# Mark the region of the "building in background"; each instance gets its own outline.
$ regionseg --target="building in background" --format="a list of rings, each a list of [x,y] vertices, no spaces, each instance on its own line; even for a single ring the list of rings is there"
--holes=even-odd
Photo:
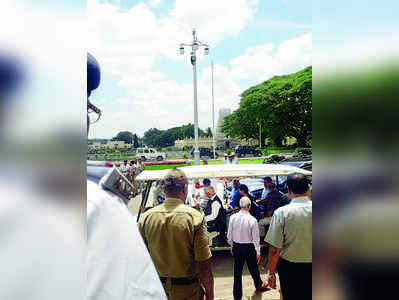
[[[192,138],[186,138],[183,140],[176,140],[174,146],[179,149],[183,149],[185,147],[193,147],[195,143],[195,140]],[[199,147],[203,147],[212,148],[213,146],[213,138],[211,137],[200,137],[199,140]]]
[[[215,134],[216,139],[216,143],[217,147],[224,147],[229,148],[234,147],[239,144],[240,144],[240,141],[226,136],[225,135],[221,130],[224,123],[224,118],[232,113],[230,108],[221,108],[220,110],[219,108],[219,113],[217,122],[216,127],[216,136]]]

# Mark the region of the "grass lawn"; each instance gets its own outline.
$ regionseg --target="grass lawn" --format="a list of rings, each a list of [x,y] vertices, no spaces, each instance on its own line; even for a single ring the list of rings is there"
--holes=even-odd
[[[145,170],[159,170],[170,169],[176,167],[182,167],[188,165],[186,164],[173,164],[171,165],[153,165],[147,166],[146,165]],[[239,159],[239,164],[262,164],[263,162],[263,158],[250,158],[252,159],[240,160]],[[219,160],[208,160],[208,164],[222,164],[222,162],[219,158]],[[191,162],[191,165],[193,165],[193,162]],[[202,164],[203,164],[202,160],[201,163]]]
[[[185,164],[173,164],[169,165],[153,165],[145,166],[145,170],[159,170],[170,169],[176,167],[182,167],[187,165]]]

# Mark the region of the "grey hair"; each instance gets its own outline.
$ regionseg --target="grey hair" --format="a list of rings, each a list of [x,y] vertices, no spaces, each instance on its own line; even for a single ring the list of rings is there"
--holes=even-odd
[[[205,189],[206,192],[214,193],[215,191],[214,187],[212,186],[209,186],[205,187]]]
[[[248,208],[251,204],[251,202],[249,198],[247,197],[242,197],[240,200],[240,207],[243,208]]]

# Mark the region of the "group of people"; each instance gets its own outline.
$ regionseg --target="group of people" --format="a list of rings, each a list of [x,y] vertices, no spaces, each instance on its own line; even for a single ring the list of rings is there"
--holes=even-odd
[[[119,169],[122,174],[132,183],[133,187],[132,195],[133,197],[140,193],[142,189],[141,184],[136,181],[135,178],[142,172],[143,172],[145,167],[143,163],[141,158],[140,157],[135,160],[130,161],[130,163],[126,160],[123,161],[123,164],[121,164]]]
[[[227,153],[225,153],[223,158],[222,161],[223,164],[237,164],[239,163],[238,159],[235,154],[233,151],[229,156]]]
[[[256,200],[245,184],[241,184],[238,178],[232,179],[232,189],[229,199],[224,203],[217,194],[211,180],[207,178],[203,179],[202,186],[199,181],[193,183],[191,195],[180,193],[178,198],[181,201],[171,200],[167,188],[163,188],[165,200],[163,208],[158,207],[155,214],[148,213],[152,217],[143,216],[140,221],[142,234],[147,243],[154,245],[149,247],[150,253],[154,251],[157,258],[161,249],[160,245],[164,245],[178,250],[180,246],[168,244],[180,242],[175,239],[168,240],[172,232],[168,231],[179,226],[177,219],[187,226],[187,218],[191,218],[189,214],[183,218],[179,213],[190,211],[194,214],[190,207],[200,212],[202,216],[203,232],[207,237],[209,247],[214,237],[227,241],[231,248],[231,253],[234,258],[234,278],[233,291],[234,299],[242,299],[242,275],[244,263],[248,264],[248,269],[253,279],[256,291],[266,291],[272,288],[276,288],[275,276],[277,261],[279,261],[279,269],[281,289],[284,299],[310,299],[311,287],[311,220],[311,201],[309,197],[310,186],[307,177],[299,173],[288,176],[287,182],[288,188],[288,194],[281,194],[270,177],[264,177],[264,187],[260,199]],[[260,261],[260,247],[261,243],[268,243],[270,251],[268,259],[265,263],[264,268],[269,262],[269,275],[268,280],[262,281],[258,265]],[[170,171],[165,179],[157,183],[157,187],[168,186],[168,177],[172,176],[171,182],[176,183],[176,173],[182,178],[186,176],[179,170]],[[145,220],[150,220],[159,226],[157,230],[151,230],[151,235],[144,226]],[[229,222],[225,222],[227,212],[232,213]],[[165,262],[158,262],[161,269],[165,268]],[[295,280],[290,271],[302,278]],[[156,240],[159,248],[155,248],[152,238]],[[167,220],[176,224],[165,226]],[[189,181],[181,179],[187,186]],[[160,237],[162,230],[166,236]],[[206,248],[203,240],[201,246]],[[304,297],[297,298],[298,294]],[[170,296],[174,293],[172,288]],[[206,291],[210,287],[204,287]],[[175,211],[176,206],[180,208]]]

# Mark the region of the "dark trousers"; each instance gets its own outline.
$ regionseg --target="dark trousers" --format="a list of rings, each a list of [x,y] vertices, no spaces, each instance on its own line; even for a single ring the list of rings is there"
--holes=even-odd
[[[277,269],[279,277],[282,296],[284,300],[312,300],[312,263],[296,263],[288,261],[280,257],[278,262]]]
[[[234,280],[233,293],[234,299],[242,299],[242,275],[244,263],[245,262],[247,263],[248,269],[254,282],[255,288],[261,287],[263,284],[258,267],[257,260],[257,256],[255,248],[253,244],[245,244],[233,243],[234,269]]]

